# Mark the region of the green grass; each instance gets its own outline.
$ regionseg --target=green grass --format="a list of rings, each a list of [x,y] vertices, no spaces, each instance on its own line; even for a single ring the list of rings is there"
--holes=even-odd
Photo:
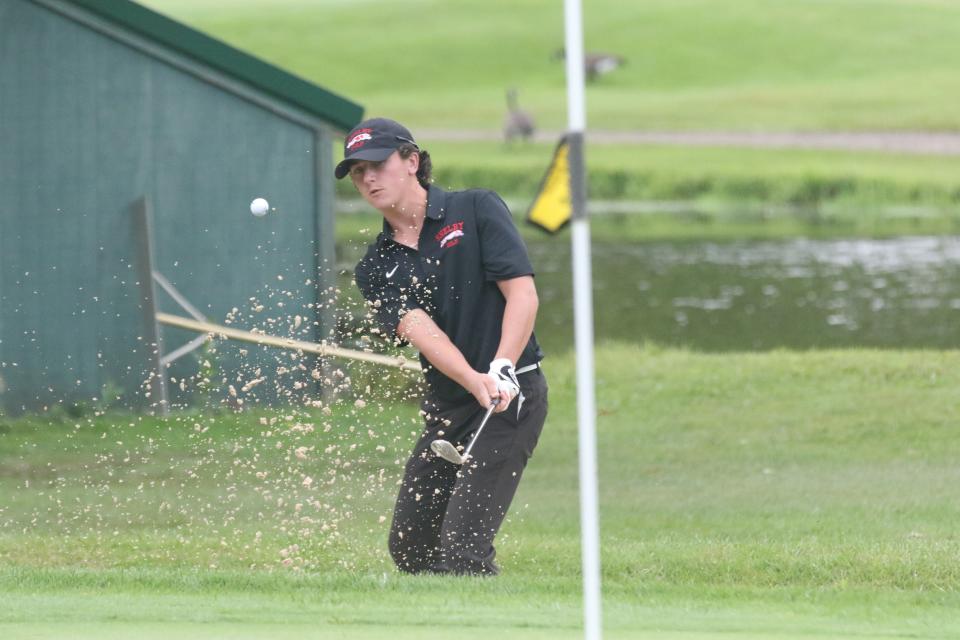
[[[960,129],[960,79],[952,67],[960,52],[960,4],[937,1],[811,0],[791,3],[774,0],[738,0],[720,5],[709,0],[659,0],[634,3],[594,0],[584,5],[586,49],[619,52],[629,60],[626,66],[587,87],[589,128],[617,130],[852,131],[874,130],[953,131]],[[147,0],[146,4],[365,105],[368,114],[393,116],[417,131],[471,128],[499,132],[503,120],[505,87],[520,87],[522,106],[535,114],[541,129],[566,129],[566,93],[563,66],[549,58],[563,41],[562,7],[549,1],[419,0],[399,3],[382,0],[309,2],[305,0],[240,0],[225,11],[217,0]],[[957,209],[960,195],[956,158],[835,152],[677,148],[631,145],[606,145],[588,150],[591,198],[612,199],[750,202],[811,206],[839,203],[860,208],[894,204]],[[440,184],[488,186],[508,195],[531,198],[551,154],[545,145],[507,149],[497,143],[437,143],[420,136],[438,155],[437,174]]]
[[[868,129],[959,129],[960,82],[952,64],[960,53],[960,5],[936,0],[812,0],[791,3],[774,0],[738,0],[721,4],[707,0],[655,0],[633,3],[595,0],[583,3],[585,48],[622,54],[629,63],[588,88],[588,114],[593,127],[611,129],[861,130]],[[144,3],[364,104],[373,113],[391,115],[420,127],[500,129],[506,86],[520,87],[522,104],[536,114],[542,127],[561,128],[567,122],[563,65],[549,58],[563,43],[563,6],[546,0],[365,1],[251,0],[232,1],[228,12],[218,0],[148,0]]]
[[[0,629],[4,637],[157,637],[174,633],[182,637],[441,637],[574,638],[580,623],[576,434],[572,357],[550,357],[551,417],[498,544],[504,575],[490,580],[411,577],[394,573],[384,548],[388,515],[402,459],[417,427],[415,406],[380,404],[374,392],[365,407],[335,402],[329,415],[292,409],[179,416],[167,421],[112,414],[74,418],[61,414],[4,420],[0,425]],[[611,638],[953,637],[960,605],[957,522],[960,493],[957,387],[960,381],[960,353],[851,351],[714,355],[613,344],[597,350],[598,419],[606,629]],[[302,460],[295,450],[314,446]]]
[[[886,184],[898,185],[904,191],[915,187],[949,194],[944,201],[956,200],[959,188],[960,157],[869,152],[664,146],[654,145],[627,146],[588,144],[586,155],[590,171],[598,177],[590,181],[591,195],[602,198],[665,199],[682,195],[682,188],[674,185],[686,173],[706,176],[717,182],[728,182],[732,191],[740,182],[743,193],[729,193],[748,199],[750,195],[749,180],[754,179],[779,186],[785,191],[802,178],[828,180],[879,190],[875,202],[883,202],[885,194],[880,190]],[[534,192],[552,156],[553,145],[536,144],[507,146],[495,142],[463,144],[425,140],[422,144],[430,151],[438,181],[442,186],[465,187],[470,182],[443,180],[445,171],[485,170],[534,178],[532,183],[522,183],[524,192]],[[617,185],[595,184],[599,179],[614,180],[629,167],[631,177],[621,176]],[[784,193],[779,199],[803,203],[803,195]],[[699,196],[695,186],[689,186],[688,198]],[[521,190],[508,189],[506,193],[516,193]],[[683,173],[675,168],[683,166]]]
[[[600,210],[591,221],[597,239],[632,241],[671,238],[737,238],[870,236],[957,233],[960,221],[960,158],[859,152],[645,146],[624,147],[596,145],[587,149],[589,168],[588,189],[593,203],[629,200],[648,203],[647,212],[613,214]],[[505,195],[518,219],[522,219],[534,197],[554,149],[549,145],[525,145],[509,148],[497,143],[424,142],[434,161],[435,183],[443,188],[488,187]],[[339,241],[360,242],[379,232],[382,222],[374,210],[361,206],[363,213],[338,215],[337,228]],[[358,199],[352,184],[337,182],[338,196],[345,201]]]
[[[853,237],[889,238],[906,235],[956,234],[960,229],[960,221],[954,211],[885,209],[862,215],[850,208],[838,208],[782,210],[761,206],[689,203],[689,209],[644,213],[597,214],[591,217],[590,229],[595,251],[602,251],[601,243],[635,243],[657,241],[734,241],[806,237],[822,239]],[[346,268],[352,268],[382,228],[382,216],[377,212],[364,210],[338,214],[336,224],[339,261]],[[525,202],[513,199],[512,204],[515,222],[528,245],[532,243],[556,243],[569,244],[571,231],[569,226],[552,237],[525,222]],[[349,273],[343,279],[341,285],[350,296],[352,283]]]
[[[776,203],[798,207],[852,209],[859,218],[894,204],[926,207],[932,215],[956,214],[960,207],[960,157],[834,151],[658,146],[616,146],[596,144],[587,148],[588,174],[588,194],[592,200],[679,201],[703,203]],[[485,186],[506,194],[533,198],[551,159],[552,145],[507,146],[497,143],[460,144],[424,141],[434,161],[436,184],[452,188]],[[337,187],[342,196],[355,194],[351,184],[340,182]]]

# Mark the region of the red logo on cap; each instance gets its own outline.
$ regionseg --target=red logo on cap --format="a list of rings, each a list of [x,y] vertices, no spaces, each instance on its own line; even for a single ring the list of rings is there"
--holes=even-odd
[[[373,130],[368,128],[360,130],[347,142],[346,147],[348,151],[352,150],[354,146],[359,147],[364,145],[366,141],[372,139],[371,131]]]

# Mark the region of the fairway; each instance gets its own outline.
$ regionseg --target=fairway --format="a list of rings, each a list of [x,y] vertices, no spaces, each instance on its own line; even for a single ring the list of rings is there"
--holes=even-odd
[[[785,2],[774,0],[737,0],[718,4],[709,0],[655,0],[627,3],[610,0],[583,2],[585,50],[620,54],[628,60],[623,67],[587,86],[588,121],[593,128],[620,130],[956,130],[960,123],[955,105],[960,99],[960,81],[952,65],[960,50],[960,5],[949,2],[894,0],[867,3],[856,0]],[[417,128],[478,128],[499,131],[505,109],[504,92],[509,85],[520,89],[520,105],[534,113],[541,128],[560,129],[566,122],[564,66],[552,58],[564,40],[562,3],[539,0],[516,2],[508,0],[419,0],[399,3],[388,0],[341,1],[257,0],[232,1],[227,12],[219,0],[146,0],[145,4],[361,103],[373,114],[388,115]],[[394,34],[370,38],[371,15]]]
[[[586,126],[572,125],[571,187],[557,206],[584,202],[588,213],[549,238],[523,221],[568,122],[564,43],[564,2],[544,0],[136,0],[193,31],[120,0],[0,0],[6,56],[0,62],[0,190],[13,196],[0,229],[0,640],[302,640],[580,640],[585,630],[583,541],[599,523],[603,640],[960,640],[960,237],[960,0],[582,0],[585,53],[621,56],[625,62],[586,83]],[[595,413],[600,521],[581,534],[579,408]],[[593,291],[595,365],[576,357],[570,294]],[[414,442],[462,441],[473,458],[437,460]],[[589,283],[570,271],[585,236],[593,254]],[[469,414],[508,408],[479,434]],[[597,402],[576,404],[581,379],[591,380]],[[534,121],[530,139],[513,139],[511,123]],[[394,365],[420,349],[424,371]],[[346,145],[348,179],[333,180]],[[924,146],[883,146],[911,136]],[[828,133],[828,146],[804,147]]]
[[[402,459],[417,427],[415,406],[370,402],[364,408],[344,400],[329,415],[279,409],[178,415],[166,421],[111,413],[73,417],[63,413],[0,421],[0,638],[118,637],[330,638],[578,638],[581,613],[572,356],[549,357],[547,372],[554,402],[546,430],[499,539],[500,578],[404,577],[393,570],[385,549],[388,516]],[[852,351],[713,355],[612,344],[598,349],[598,428],[601,480],[605,638],[951,638],[958,625],[960,471],[956,467],[960,356],[955,352]],[[301,447],[315,447],[303,460],[294,454]]]
[[[699,205],[752,202],[811,207],[837,203],[859,212],[894,205],[917,207],[941,229],[954,226],[960,192],[955,157],[866,151],[676,147],[609,141],[619,132],[955,132],[959,127],[960,80],[951,65],[960,53],[960,4],[888,0],[882,2],[739,0],[719,4],[705,0],[657,0],[633,3],[593,0],[583,5],[585,50],[623,55],[626,64],[586,86],[587,130],[612,132],[604,145],[587,141],[589,198],[695,202]],[[544,0],[522,2],[465,0],[367,1],[241,0],[224,11],[219,0],[146,0],[145,5],[362,104],[368,116],[388,116],[404,122],[433,155],[438,185],[457,188],[481,186],[531,202],[549,160],[553,144],[507,145],[499,141],[506,113],[505,90],[519,90],[519,105],[535,118],[539,132],[564,130],[568,121],[564,67],[553,57],[563,40],[562,5]],[[397,37],[368,38],[371,14],[395,31]],[[464,130],[490,134],[490,141],[452,142]],[[349,184],[339,183],[339,196],[353,195]],[[855,231],[869,233],[875,214]]]
[[[591,200],[664,202],[697,201],[701,209],[723,202],[729,210],[744,211],[752,202],[816,209],[829,219],[831,208],[842,210],[841,217],[858,224],[858,234],[877,221],[891,222],[893,209],[916,212],[914,216],[944,219],[957,225],[960,196],[960,156],[919,155],[869,152],[786,149],[692,148],[651,145],[604,145],[587,143],[589,191]],[[437,166],[436,183],[446,188],[460,188],[480,184],[522,200],[516,213],[525,213],[537,191],[552,152],[552,145],[532,144],[514,148],[495,142],[450,143],[423,141]],[[351,185],[339,183],[339,196],[356,197]]]

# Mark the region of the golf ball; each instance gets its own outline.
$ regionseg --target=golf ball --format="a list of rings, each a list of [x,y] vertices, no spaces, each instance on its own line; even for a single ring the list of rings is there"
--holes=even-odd
[[[250,205],[250,211],[254,216],[261,217],[267,214],[269,210],[269,204],[267,200],[263,198],[255,198]]]

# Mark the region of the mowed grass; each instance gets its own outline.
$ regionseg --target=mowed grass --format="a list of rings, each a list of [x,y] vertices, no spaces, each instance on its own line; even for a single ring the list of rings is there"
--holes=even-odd
[[[960,228],[960,157],[833,151],[772,149],[694,148],[648,145],[616,146],[587,145],[589,194],[594,238],[618,241],[641,241],[665,238],[730,238],[882,236],[957,233]],[[433,158],[435,183],[445,189],[490,188],[502,193],[519,221],[525,219],[553,153],[553,145],[536,144],[507,146],[494,142],[453,143],[427,139],[421,142]],[[352,184],[343,181],[336,183],[342,209],[352,211],[337,216],[338,242],[370,241],[382,227],[381,214],[362,203]],[[643,209],[617,213],[621,201],[646,204]],[[542,241],[544,234],[532,230],[527,238]]]
[[[666,145],[620,145],[592,144],[588,143],[586,154],[589,171],[607,174],[629,167],[635,175],[632,185],[626,178],[620,195],[632,198],[666,196],[676,192],[668,183],[659,192],[656,183],[657,174],[666,183],[672,178],[676,180],[687,174],[703,175],[718,181],[745,182],[753,178],[784,183],[802,177],[845,178],[851,182],[877,178],[886,183],[900,184],[902,188],[926,184],[931,191],[960,188],[956,178],[960,170],[960,157],[853,151],[703,147],[688,148]],[[427,139],[420,141],[430,153],[434,163],[434,171],[440,184],[446,167],[476,167],[476,172],[487,170],[524,176],[532,175],[535,181],[528,190],[535,191],[553,155],[555,144],[516,144],[510,147],[498,142],[473,142],[466,144]],[[465,188],[470,185],[453,182],[441,186],[452,188]],[[883,193],[878,191],[876,201],[883,202]],[[349,191],[352,185],[340,182]]]
[[[960,200],[960,157],[847,151],[587,144],[588,197],[601,209],[597,201],[696,202],[701,211],[721,202],[742,212],[752,204],[777,204],[797,208],[817,209],[822,220],[856,221],[864,232],[876,221],[891,222],[893,218],[906,216],[938,218],[942,221],[957,217]],[[445,188],[488,187],[525,201],[524,208],[533,200],[552,157],[554,145],[535,144],[506,146],[495,142],[462,144],[427,140],[422,142],[433,158],[435,183]],[[340,182],[338,188],[341,196],[355,195],[352,185]]]
[[[593,130],[714,131],[957,131],[960,127],[960,80],[953,63],[960,55],[960,4],[936,1],[892,0],[812,0],[791,3],[774,0],[660,0],[626,3],[613,0],[583,2],[585,49],[621,54],[627,65],[587,86],[587,123]],[[146,5],[364,105],[367,114],[401,119],[435,153],[438,185],[485,186],[509,196],[532,199],[549,160],[552,146],[431,140],[431,132],[479,128],[497,137],[506,115],[505,89],[518,87],[521,106],[534,115],[540,130],[562,131],[568,126],[564,64],[551,58],[563,44],[563,6],[546,0],[364,1],[238,0],[225,9],[219,0],[146,0]],[[744,201],[820,207],[825,203],[861,208],[890,205],[925,206],[924,217],[937,217],[934,232],[948,231],[960,200],[957,160],[949,157],[861,152],[672,147],[628,144],[596,144],[587,149],[590,197],[600,200],[625,199],[739,203]],[[349,185],[339,185],[341,195],[349,194]]]
[[[651,145],[627,146],[589,145],[587,151],[593,239],[636,243],[653,239],[722,239],[806,237],[887,237],[899,235],[954,234],[960,231],[960,157],[786,149],[692,148]],[[494,189],[504,194],[519,224],[524,219],[534,199],[553,152],[553,145],[536,144],[507,146],[494,142],[476,142],[465,145],[427,139],[421,142],[433,158],[435,183],[446,190],[479,187]],[[337,216],[337,242],[360,247],[373,240],[383,224],[379,213],[361,202],[352,184],[342,181],[336,184],[344,211]],[[621,200],[647,204],[644,210],[616,211]],[[529,241],[543,241],[543,233],[520,224]]]
[[[483,638],[580,638],[580,595],[574,362],[562,354],[547,360],[552,414],[497,545],[504,574],[494,579],[411,577],[395,573],[385,551],[388,516],[405,452],[418,426],[413,405],[381,404],[374,389],[360,404],[346,399],[323,410],[268,409],[179,415],[166,421],[118,415],[4,419],[0,426],[0,629],[2,637],[218,637]],[[960,539],[955,528],[960,509],[958,353],[853,351],[712,355],[612,343],[597,350],[597,380],[605,627],[610,638],[944,638],[953,637],[960,622]]]
[[[957,130],[959,123],[960,82],[953,63],[960,54],[960,5],[951,2],[906,0],[810,0],[803,2],[740,0],[718,3],[708,0],[655,0],[627,3],[609,0],[583,2],[585,49],[624,55],[626,65],[588,87],[588,116],[592,127],[604,129],[732,130]],[[363,1],[241,0],[225,4],[219,0],[147,0],[143,3],[365,105],[371,113],[393,116],[418,127],[499,129],[505,108],[504,91],[509,86],[519,87],[521,104],[535,114],[541,127],[560,130],[567,123],[563,64],[550,58],[564,44],[562,4],[545,0],[458,0]]]

